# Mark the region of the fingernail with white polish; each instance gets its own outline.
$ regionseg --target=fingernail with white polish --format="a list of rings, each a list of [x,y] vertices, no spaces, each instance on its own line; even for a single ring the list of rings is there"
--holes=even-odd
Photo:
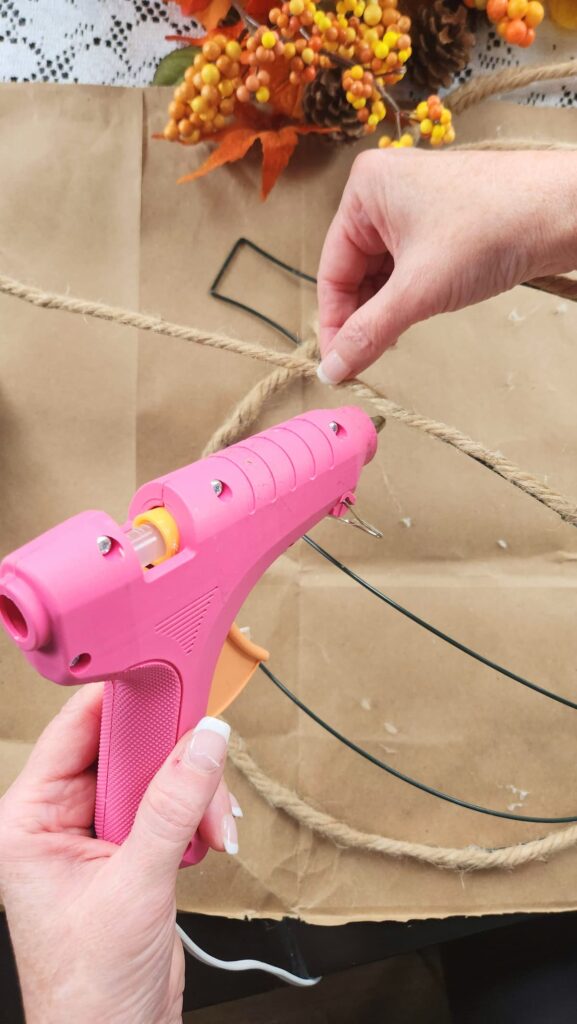
[[[333,350],[323,359],[317,369],[317,375],[320,381],[324,384],[335,385],[340,383],[348,377],[349,370],[339,353]]]
[[[210,717],[205,717],[199,721],[185,751],[183,760],[198,771],[205,773],[211,773],[217,771],[222,765],[225,759],[230,731],[230,727],[223,721]]]
[[[243,812],[241,807],[237,800],[232,793],[229,793],[231,808],[232,816],[238,819],[243,818]]]
[[[238,840],[237,826],[232,814],[225,816],[223,820],[223,842],[225,850],[229,855],[236,855],[239,849]]]

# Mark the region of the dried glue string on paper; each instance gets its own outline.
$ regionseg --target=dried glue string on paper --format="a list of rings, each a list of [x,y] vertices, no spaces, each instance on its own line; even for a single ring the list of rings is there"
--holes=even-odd
[[[577,822],[577,815],[557,816],[533,816],[514,814],[512,808],[504,811],[493,809],[456,797],[409,776],[377,757],[332,726],[288,688],[266,665],[261,665],[261,672],[304,713],[328,733],[353,752],[390,775],[418,790],[448,803],[485,815],[520,822],[536,824],[565,824]],[[577,710],[576,703],[537,684],[502,666],[440,630],[386,595],[336,558],[308,535],[303,538],[311,548],[354,581],[391,608],[461,652],[503,676],[573,710]],[[218,272],[210,289],[211,296],[244,311],[271,326],[298,346],[299,338],[281,324],[252,307],[223,294],[219,288],[239,253],[246,247],[265,260],[294,276],[312,284],[316,284],[315,278],[282,261],[248,239],[241,237],[236,241]]]

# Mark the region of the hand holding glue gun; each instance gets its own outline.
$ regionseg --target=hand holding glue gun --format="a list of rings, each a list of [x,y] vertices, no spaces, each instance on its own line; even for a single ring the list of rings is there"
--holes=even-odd
[[[87,1005],[81,979],[94,993],[94,1020],[178,1021],[183,982],[182,948],[174,930],[174,884],[178,865],[198,863],[209,845],[223,848],[216,823],[231,806],[221,779],[229,727],[204,715],[218,713],[232,700],[267,654],[245,638],[233,623],[243,601],[267,567],[300,536],[327,515],[342,517],[348,512],[362,468],[376,454],[377,434],[371,419],[357,408],[310,412],[139,488],[131,503],[128,522],[120,526],[102,511],[78,514],[5,558],[0,565],[0,618],[8,634],[40,674],[65,686],[105,679],[107,683],[83,688],[46,730],[23,773],[0,804],[1,861],[0,880],[22,978],[29,1023],[78,984],[77,997]],[[71,966],[61,984],[46,992],[45,966],[56,955]],[[110,1013],[101,1002],[120,1007],[142,997],[155,1013]],[[99,744],[96,787],[91,770]],[[66,1019],[56,1011],[48,1020]]]

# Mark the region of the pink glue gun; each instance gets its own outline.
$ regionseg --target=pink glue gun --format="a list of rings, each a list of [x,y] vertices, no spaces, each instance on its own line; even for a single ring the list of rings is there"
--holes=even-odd
[[[267,654],[246,641],[233,622],[243,602],[268,565],[326,515],[341,517],[347,512],[363,466],[371,460],[377,448],[377,434],[371,418],[357,407],[309,412],[142,486],[131,501],[128,520],[122,527],[104,512],[89,511],[76,515],[10,554],[0,564],[0,621],[38,673],[63,686],[106,679],[101,728],[94,827],[98,837],[119,844],[126,838],[148,783],[184,732],[192,729],[208,709],[214,714],[227,705]],[[207,851],[197,835],[188,848],[183,864],[196,864]]]

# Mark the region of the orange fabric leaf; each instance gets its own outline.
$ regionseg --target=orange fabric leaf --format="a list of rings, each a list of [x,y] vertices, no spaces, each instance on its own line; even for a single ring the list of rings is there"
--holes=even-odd
[[[165,37],[167,41],[173,42],[177,42],[191,46],[200,46],[218,34],[231,39],[236,39],[245,29],[244,23],[240,21],[232,25],[221,26],[211,30],[200,36],[192,36],[172,35]]]
[[[261,194],[262,200],[266,199],[276,182],[279,176],[288,164],[298,143],[300,135],[313,134],[326,134],[335,130],[331,128],[320,128],[314,125],[303,124],[285,125],[277,131],[260,132],[259,136],[263,150],[262,187]]]
[[[198,179],[225,164],[238,161],[243,158],[259,136],[258,130],[246,127],[234,127],[212,137],[217,142],[220,134],[219,145],[214,149],[206,160],[197,170],[178,179],[178,184]]]
[[[177,0],[185,16],[192,17],[203,25],[208,30],[215,28],[220,20],[225,18],[230,8],[230,0],[211,0],[207,5],[206,0]]]
[[[211,140],[218,144],[206,160],[197,170],[178,179],[179,184],[198,179],[225,164],[238,161],[244,157],[258,138],[263,150],[262,181],[261,197],[266,199],[280,175],[288,164],[301,135],[313,133],[322,134],[333,131],[333,128],[319,128],[313,125],[285,125],[277,129],[262,126],[266,118],[260,115],[261,127],[234,125],[212,136]]]
[[[299,141],[296,126],[287,126],[276,132],[271,131],[262,133],[259,136],[263,150],[262,183],[261,197],[266,199],[281,173],[286,168]]]
[[[289,81],[290,71],[290,62],[280,57],[267,70],[270,76],[269,88],[270,94],[270,103],[276,112],[292,119],[299,119],[302,115],[302,98],[304,87],[301,83],[295,86]]]
[[[262,23],[265,23],[268,19],[269,11],[275,6],[281,6],[276,0],[247,0],[244,4],[244,9],[249,16]]]

